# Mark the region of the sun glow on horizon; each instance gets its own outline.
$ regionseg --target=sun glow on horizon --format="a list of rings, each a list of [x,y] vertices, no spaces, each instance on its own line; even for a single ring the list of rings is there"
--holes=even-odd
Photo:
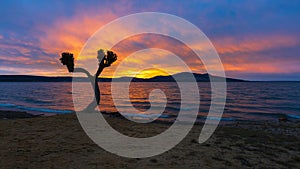
[[[67,76],[72,76],[60,62],[60,54],[67,51],[74,54],[75,59],[82,57],[80,51],[84,48],[86,43],[93,34],[109,23],[123,16],[140,12],[154,11],[173,14],[189,21],[205,33],[215,47],[221,59],[226,75],[232,77],[253,80],[275,77],[279,79],[300,79],[299,54],[300,45],[299,34],[299,23],[295,22],[299,15],[299,10],[295,9],[299,4],[284,2],[272,2],[272,9],[267,2],[258,2],[254,3],[259,8],[251,8],[247,2],[242,2],[234,4],[226,1],[221,3],[211,2],[193,2],[185,1],[173,3],[165,2],[139,2],[126,0],[118,2],[105,1],[89,3],[78,1],[72,3],[66,2],[55,3],[51,2],[27,3],[18,4],[17,2],[3,1],[2,19],[0,37],[0,74],[5,75]],[[172,63],[172,57],[162,55],[155,53],[141,56],[128,60],[128,64],[115,76],[114,70],[124,58],[134,52],[148,48],[155,48],[164,49],[172,52],[184,61],[194,73],[206,73],[206,67],[182,44],[156,36],[149,37],[141,36],[134,36],[107,50],[114,50],[120,57],[117,62],[102,72],[101,77],[131,77],[148,78],[168,74],[157,70],[162,68],[169,74],[184,72],[181,67]],[[124,26],[117,26],[102,37],[103,43],[114,40],[118,34],[124,34],[140,26],[138,22]],[[87,60],[82,64],[74,64],[79,67],[89,63],[92,67],[89,73],[94,74],[98,66],[96,58],[98,49],[107,47],[100,44],[93,49],[84,54]],[[200,39],[189,36],[196,44],[189,45],[198,50],[204,50],[207,46],[197,41]],[[145,18],[151,27],[158,28],[158,24]],[[177,34],[186,35],[191,33],[184,29]],[[155,64],[152,58],[159,58],[160,62]],[[173,21],[168,21],[168,25],[173,25]],[[16,9],[18,15],[12,10],[5,9]],[[165,9],[166,5],[170,6],[170,9]],[[257,12],[261,15],[251,15]],[[185,9],[191,9],[187,13]]]

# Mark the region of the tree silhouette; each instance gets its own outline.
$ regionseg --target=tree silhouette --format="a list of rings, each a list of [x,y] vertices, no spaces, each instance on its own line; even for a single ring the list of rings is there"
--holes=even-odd
[[[69,72],[74,72],[74,58],[72,53],[67,52],[63,52],[62,54],[62,58],[60,58],[62,64],[67,66]]]
[[[99,65],[97,71],[94,76],[93,76],[86,70],[82,68],[75,68],[74,70],[74,59],[73,54],[68,52],[64,52],[60,55],[62,55],[62,58],[60,58],[62,64],[67,66],[69,72],[79,72],[84,73],[87,75],[91,82],[93,86],[96,102],[99,106],[100,102],[100,90],[98,84],[98,78],[104,68],[108,67],[117,60],[117,54],[112,51],[108,51],[105,53],[103,49],[99,49],[101,50],[98,50],[98,55],[97,57],[99,62],[98,65]],[[94,108],[93,102],[87,107],[92,107]]]

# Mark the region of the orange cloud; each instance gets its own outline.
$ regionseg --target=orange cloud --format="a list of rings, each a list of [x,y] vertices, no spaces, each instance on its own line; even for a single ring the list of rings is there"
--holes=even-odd
[[[187,46],[181,42],[172,38],[166,36],[154,34],[143,34],[139,35],[136,35],[123,40],[114,46],[112,50],[116,52],[121,56],[118,63],[113,66],[113,69],[117,67],[120,62],[125,62],[126,68],[130,70],[131,68],[131,72],[140,72],[138,76],[147,78],[159,75],[167,75],[161,71],[157,71],[157,69],[166,69],[173,74],[185,71],[189,71],[185,68],[185,64],[194,72],[200,73],[204,73],[205,69],[201,61],[195,53]],[[132,57],[124,59],[126,57],[136,52],[145,49],[149,49],[154,52],[145,52],[136,54]],[[165,52],[158,50],[152,50],[152,48],[161,49],[169,52]],[[154,69],[147,69],[147,71],[141,71],[146,68],[150,66]],[[110,72],[108,72],[103,75],[111,76]],[[138,65],[135,64],[138,63]]]
[[[274,51],[277,49],[281,49],[286,48],[295,47],[299,44],[299,40],[295,37],[291,36],[277,35],[270,36],[258,37],[247,36],[247,39],[241,40],[233,37],[229,38],[222,38],[214,40],[213,42],[222,59],[224,67],[227,72],[235,72],[258,73],[286,73],[299,72],[299,68],[282,66],[285,65],[293,65],[293,60],[286,59],[282,59],[284,56],[277,57],[279,56]],[[264,53],[264,51],[272,51],[270,52]]]
[[[40,26],[40,29],[44,31],[46,35],[40,38],[41,46],[44,50],[50,53],[55,53],[59,54],[65,51],[72,52],[77,57],[80,51],[90,36],[109,21],[110,21],[117,17],[111,11],[105,11],[104,14],[95,15],[91,13],[78,14],[74,16],[70,19],[71,18],[62,18],[58,20],[50,27]]]
[[[294,46],[299,44],[299,40],[297,37],[291,36],[276,35],[270,36],[247,36],[243,39],[239,39],[235,37],[231,37],[219,38],[213,40],[213,42],[219,54],[228,54],[238,52],[253,52],[271,49],[278,48]]]
[[[291,71],[280,67],[280,62],[274,62],[266,61],[262,58],[258,60],[251,62],[253,55],[257,58],[256,52],[299,45],[299,41],[296,37],[280,35],[267,36],[245,36],[245,38],[228,37],[222,38],[217,38],[212,41],[221,57],[224,65],[225,71],[250,72],[259,72],[266,73]],[[109,10],[105,10],[98,14],[86,12],[83,15],[78,13],[71,18],[62,18],[58,20],[50,27],[39,27],[46,32],[46,36],[40,37],[41,47],[48,53],[53,53],[57,54],[57,61],[58,63],[59,54],[64,51],[68,51],[74,53],[77,58],[80,52],[88,38],[101,27],[110,21],[119,17]],[[119,56],[118,61],[109,68],[105,69],[102,75],[106,77],[111,77],[116,68],[124,58],[134,52],[147,48],[157,48],[170,51],[181,58],[189,67],[193,72],[200,73],[206,72],[205,67],[201,61],[189,47],[173,39],[154,34],[145,36],[139,35],[130,37],[120,42],[112,48]],[[96,46],[94,51],[88,51],[86,58],[81,58],[82,62],[78,64],[93,64],[95,68],[97,67],[96,52],[100,46]],[[127,60],[128,64],[139,63],[140,67],[149,64],[155,55],[144,56],[140,59],[137,57]],[[144,77],[149,77],[159,75],[163,73],[155,70],[157,69],[151,69],[142,72],[137,76]],[[126,76],[130,76],[141,70],[136,68],[128,66],[126,72],[125,69],[122,75]],[[166,68],[168,60],[172,60],[171,56],[166,56],[163,61],[167,63],[152,64],[152,68]],[[126,28],[122,27],[118,27],[112,32],[118,33],[127,32]],[[194,44],[197,49],[202,50],[208,48],[199,42]],[[174,66],[167,68],[176,73],[183,70],[179,67]],[[114,34],[108,34],[105,38],[110,39],[114,38]],[[60,69],[55,75],[62,73]],[[94,59],[88,60],[90,56]],[[50,64],[56,65],[52,61]],[[84,59],[87,59],[85,63]]]
[[[259,60],[261,61],[253,60],[252,62],[248,61],[245,61],[245,59],[238,59],[230,61],[224,62],[223,63],[224,67],[227,72],[232,72],[230,71],[237,72],[256,73],[292,73],[299,72],[299,68],[297,67],[291,67],[293,66],[288,67],[282,66],[285,65],[293,65],[294,61],[290,60],[284,60],[286,61],[278,60],[269,61],[267,60]]]

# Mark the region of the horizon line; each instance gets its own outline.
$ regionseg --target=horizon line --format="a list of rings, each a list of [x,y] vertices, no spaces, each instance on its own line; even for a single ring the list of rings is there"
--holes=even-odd
[[[148,78],[143,78],[130,76],[114,77],[99,77],[99,79],[113,79],[124,78],[128,78],[145,79],[143,80],[151,79],[157,77],[166,77],[171,76],[182,73],[192,73],[190,72],[179,72],[181,73],[176,73],[172,75],[159,75]],[[300,80],[254,80],[242,79],[230,77],[224,77],[226,78],[239,80],[243,80],[245,82],[300,82]],[[73,78],[73,76],[63,76],[65,75],[59,76],[60,75],[56,76],[38,75],[18,74],[19,75],[11,74],[9,75],[0,75],[1,76],[27,76],[38,77],[55,78]],[[192,74],[197,74],[202,75],[209,74],[207,73],[194,73]],[[81,77],[75,77],[78,78],[87,78],[83,76],[81,76],[83,77],[79,76]]]

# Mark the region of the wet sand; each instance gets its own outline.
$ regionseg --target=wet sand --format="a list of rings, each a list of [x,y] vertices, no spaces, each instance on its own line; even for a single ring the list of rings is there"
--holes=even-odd
[[[186,168],[293,168],[300,168],[300,122],[281,121],[275,122],[243,122],[219,126],[217,130],[211,138],[206,142],[202,144],[196,143],[201,129],[202,125],[195,125],[186,138],[174,148],[160,155],[153,157],[141,159],[133,159],[120,157],[105,151],[90,140],[81,127],[74,113],[66,115],[59,115],[47,117],[41,117],[18,119],[0,119],[0,134],[1,138],[0,147],[0,160],[1,168],[96,168],[150,168],[173,168],[177,169]],[[144,125],[145,124],[136,124],[124,119],[105,115],[107,120],[114,128],[127,135],[137,137],[146,137],[154,135],[167,129],[170,125],[157,123]]]

